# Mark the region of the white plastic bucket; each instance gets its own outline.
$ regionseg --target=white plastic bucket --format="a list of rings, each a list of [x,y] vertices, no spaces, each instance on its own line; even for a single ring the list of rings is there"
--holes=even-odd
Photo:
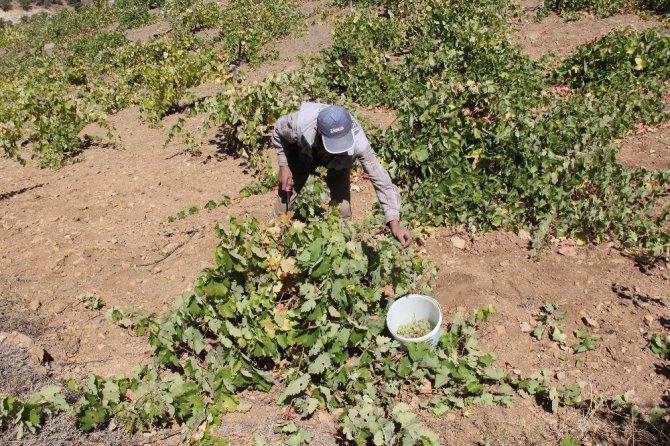
[[[425,342],[435,347],[439,341],[442,321],[442,313],[439,303],[433,298],[429,296],[414,294],[410,294],[395,301],[387,311],[386,324],[394,339],[402,343],[419,342]],[[397,334],[397,329],[402,325],[410,322],[413,320],[428,320],[433,328],[428,334],[418,338],[406,338]]]

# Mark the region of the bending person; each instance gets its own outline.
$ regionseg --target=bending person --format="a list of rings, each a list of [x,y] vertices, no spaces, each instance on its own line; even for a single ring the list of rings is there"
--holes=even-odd
[[[335,105],[306,102],[301,105],[299,111],[282,116],[277,120],[272,136],[272,141],[276,149],[279,167],[279,193],[273,209],[273,216],[276,217],[292,210],[297,193],[303,188],[310,174],[314,173],[317,167],[327,168],[326,182],[330,190],[332,200],[338,203],[341,217],[347,221],[352,215],[350,199],[350,171],[354,160],[358,159],[374,187],[384,215],[385,221],[394,236],[404,248],[410,245],[412,238],[410,232],[400,225],[400,194],[386,171],[378,161],[362,128],[345,108]]]

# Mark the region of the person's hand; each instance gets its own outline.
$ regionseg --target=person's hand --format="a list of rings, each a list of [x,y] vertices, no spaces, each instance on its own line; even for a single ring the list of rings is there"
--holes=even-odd
[[[285,190],[290,189],[293,183],[292,172],[288,166],[280,166],[279,171],[278,178],[280,190]]]
[[[396,220],[392,220],[394,221],[389,222],[389,226],[393,235],[400,243],[403,248],[407,248],[412,242],[412,237],[410,231],[400,226],[399,222]]]

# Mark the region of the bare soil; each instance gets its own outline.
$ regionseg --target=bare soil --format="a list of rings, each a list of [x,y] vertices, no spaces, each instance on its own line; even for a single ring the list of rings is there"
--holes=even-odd
[[[643,129],[640,133],[627,137],[622,144],[622,148],[618,155],[618,159],[620,163],[627,167],[632,168],[644,167],[652,170],[670,170],[670,126],[665,125],[659,128],[652,127]]]
[[[534,19],[534,4],[529,3],[527,14],[517,27],[517,31],[514,42],[520,45],[525,52],[535,59],[548,55],[567,55],[580,45],[585,44],[601,37],[613,30],[618,29],[631,28],[638,31],[661,25],[658,22],[644,19],[632,14],[619,15],[606,18],[602,18],[586,15],[580,20],[567,22],[562,18],[553,13],[539,22]]]
[[[184,154],[185,146],[175,142],[163,149],[164,134],[177,117],[168,117],[161,129],[144,124],[136,107],[111,117],[123,150],[95,146],[84,152],[81,161],[53,172],[0,159],[0,326],[3,331],[18,330],[30,336],[53,357],[46,376],[51,380],[94,373],[109,375],[128,372],[134,364],[150,361],[147,341],[132,336],[105,319],[103,312],[114,305],[161,313],[172,306],[177,295],[190,288],[199,271],[209,265],[217,240],[212,227],[229,217],[247,214],[263,220],[269,219],[274,192],[242,199],[237,194],[251,179],[240,161],[225,155],[215,141],[205,145],[198,158]],[[566,239],[546,248],[539,259],[530,259],[526,236],[498,231],[474,240],[442,227],[416,246],[440,267],[433,295],[441,302],[447,322],[454,313],[494,303],[498,311],[481,329],[482,349],[495,352],[499,366],[525,377],[542,368],[550,368],[561,384],[587,381],[587,396],[608,398],[633,389],[642,408],[665,404],[670,393],[670,362],[657,358],[648,348],[649,336],[670,328],[670,272],[664,263],[647,269],[622,254],[616,245],[578,246]],[[596,412],[564,409],[553,415],[533,400],[517,399],[511,409],[477,407],[435,418],[420,409],[418,398],[409,401],[440,436],[443,444],[554,445],[566,434],[580,438],[585,445],[606,444],[655,444],[643,426],[600,417]],[[303,422],[285,408],[275,407],[273,394],[244,393],[241,400],[249,406],[246,412],[227,415],[220,430],[236,444],[247,444],[256,432],[271,440],[275,421],[289,419],[307,427],[315,436],[314,444],[335,444],[333,416],[323,413]],[[634,15],[567,23],[552,17],[538,24],[528,23],[519,30],[525,50],[535,56],[553,52],[567,52],[619,25],[648,26]],[[535,341],[521,326],[534,323],[534,315],[545,301],[557,302],[569,313],[565,322],[569,344],[575,340],[571,331],[585,326],[586,317],[597,325],[587,328],[605,339],[596,351],[573,355],[547,340]],[[625,165],[668,169],[668,128],[629,137],[620,156]],[[329,25],[316,22],[302,37],[279,42],[280,59],[251,73],[248,78],[292,67],[297,56],[315,53],[328,44]],[[42,434],[21,444],[140,444],[145,438],[74,436],[70,419],[58,418],[47,423]],[[40,384],[38,373],[27,372],[28,377],[0,375],[0,391],[20,395]],[[371,183],[357,176],[352,200],[356,219],[376,200]],[[26,359],[22,351],[0,351],[1,372]],[[81,293],[93,293],[106,303],[102,311],[89,311],[79,302]],[[388,111],[365,112],[370,122],[385,128],[395,119]],[[230,206],[207,211],[202,206],[225,192],[234,198]],[[196,204],[201,210],[194,215],[168,224],[167,216]],[[176,444],[180,438],[156,433],[146,438],[157,444]],[[454,247],[453,236],[467,240],[464,250]],[[7,445],[13,437],[3,434],[0,441]],[[576,359],[584,360],[584,367],[576,368]]]
[[[159,21],[154,23],[137,28],[126,30],[124,33],[128,40],[135,42],[145,42],[170,31],[171,27],[169,23],[164,21]]]
[[[19,6],[18,2],[13,1],[9,10],[7,11],[0,10],[0,19],[2,19],[16,23],[20,22],[21,18],[25,16],[29,16],[40,13],[44,12],[49,13],[53,13],[64,6],[54,5],[48,8],[45,8],[41,6],[34,5],[27,11],[23,9]]]

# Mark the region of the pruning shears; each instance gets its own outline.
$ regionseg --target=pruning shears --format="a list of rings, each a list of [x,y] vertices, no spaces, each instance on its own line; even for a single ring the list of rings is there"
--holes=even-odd
[[[289,211],[289,208],[292,191],[292,189],[291,185],[286,185],[283,189],[286,195],[286,213],[290,212]]]

